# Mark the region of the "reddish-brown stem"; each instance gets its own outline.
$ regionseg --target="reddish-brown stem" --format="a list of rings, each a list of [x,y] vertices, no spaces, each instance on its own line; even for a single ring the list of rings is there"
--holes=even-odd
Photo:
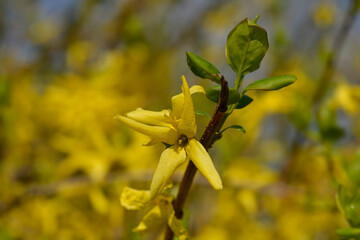
[[[212,140],[219,127],[222,123],[225,113],[227,109],[228,91],[228,84],[222,75],[221,77],[221,91],[219,100],[216,108],[211,119],[202,136],[200,142],[205,148],[207,150],[211,146]],[[182,210],[186,199],[190,189],[195,175],[197,171],[196,167],[192,161],[190,161],[185,172],[182,180],[180,184],[179,191],[177,196],[173,203],[175,215],[178,219],[182,219]],[[168,225],[166,231],[164,240],[172,240],[174,236],[172,231]]]

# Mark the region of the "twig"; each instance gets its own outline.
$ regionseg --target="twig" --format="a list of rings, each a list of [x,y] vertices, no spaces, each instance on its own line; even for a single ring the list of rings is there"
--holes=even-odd
[[[334,75],[337,63],[337,60],[344,46],[346,40],[349,34],[350,29],[355,21],[357,13],[357,7],[356,0],[352,0],[352,3],[349,8],[339,30],[336,35],[332,46],[331,52],[329,56],[326,61],[324,70],[321,76],[312,100],[314,104],[320,103],[324,96],[331,82]]]
[[[227,109],[228,91],[228,84],[222,75],[221,78],[221,91],[219,100],[216,108],[212,117],[201,138],[200,143],[208,150],[212,142],[213,137],[221,124]],[[197,171],[196,167],[192,161],[190,161],[185,172],[182,180],[180,184],[179,191],[177,197],[173,203],[175,215],[178,219],[182,219],[183,212],[182,210],[186,199],[190,189],[195,175]],[[168,225],[167,227],[164,239],[167,240],[173,240],[174,234]]]
[[[337,64],[337,60],[340,55],[342,49],[349,34],[351,28],[354,22],[357,15],[358,9],[358,5],[357,0],[352,0],[348,10],[339,30],[336,35],[332,47],[331,52],[325,63],[324,69],[320,77],[318,82],[317,87],[312,97],[311,102],[313,106],[313,112],[317,112],[322,102],[331,83],[334,76],[335,71]],[[295,159],[299,150],[299,145],[298,139],[301,139],[301,134],[298,130],[291,145],[290,159],[284,164],[281,173],[281,180],[287,181],[289,177],[292,167],[296,165],[294,162]]]

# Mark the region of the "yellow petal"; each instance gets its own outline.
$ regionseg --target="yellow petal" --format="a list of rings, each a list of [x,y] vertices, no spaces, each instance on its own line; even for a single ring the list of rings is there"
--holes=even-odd
[[[168,148],[161,154],[159,162],[154,174],[151,184],[150,189],[150,198],[152,199],[162,192],[168,181],[175,170],[182,164],[186,161],[186,153],[184,149],[176,145]]]
[[[182,223],[181,220],[176,218],[175,216],[175,212],[173,210],[168,220],[168,224],[171,229],[176,237],[180,240],[185,240],[189,239],[189,236],[187,230],[182,227]]]
[[[189,138],[191,138],[195,136],[196,132],[196,125],[194,108],[193,103],[188,85],[184,76],[182,76],[182,78],[183,84],[182,89],[184,96],[184,102],[180,120],[178,127],[178,130],[179,134],[184,134]]]
[[[160,208],[161,207],[157,205],[149,211],[143,218],[142,220],[137,227],[133,229],[134,232],[147,233],[160,230],[166,223],[166,212],[165,212]]]
[[[176,142],[177,138],[177,132],[174,128],[170,127],[160,126],[152,126],[141,123],[127,117],[121,116],[122,115],[118,115],[114,118],[119,120],[124,124],[133,129],[143,134],[148,136],[155,141],[159,141],[164,142],[169,144],[173,144]]]
[[[213,187],[214,189],[219,190],[223,188],[221,179],[218,173],[215,168],[211,158],[206,150],[201,143],[196,140],[196,139],[193,138],[189,140],[189,144],[186,147],[186,152],[191,161],[192,161],[199,170],[207,179]]]
[[[146,206],[150,200],[150,191],[140,190],[133,189],[128,187],[125,187],[122,193],[120,198],[120,202],[122,206],[129,210],[138,210]]]
[[[206,91],[205,90],[202,86],[198,85],[193,85],[195,86],[190,87],[190,93],[192,94],[197,93],[201,93],[205,95],[206,95]]]
[[[183,112],[184,98],[184,93],[180,93],[180,94],[173,96],[171,100],[172,102],[172,107],[173,113],[176,119],[180,119],[181,117],[181,113]],[[205,95],[206,93],[203,87],[199,85],[195,85],[190,88],[190,94],[199,93],[201,93]]]
[[[137,227],[133,229],[134,232],[147,233],[161,230],[161,228],[165,228],[167,223],[167,221],[173,209],[171,202],[172,199],[165,198],[161,197],[156,202],[157,204],[146,213],[142,220]]]
[[[110,204],[107,198],[102,191],[98,188],[94,188],[90,190],[89,194],[89,198],[92,205],[97,212],[101,214],[105,214],[108,213],[110,205]]]
[[[149,138],[147,141],[140,145],[145,146],[151,146],[157,143],[158,143],[158,141],[153,139]]]
[[[125,116],[140,123],[147,124],[145,125],[160,126],[164,126],[171,127],[172,125],[171,123],[175,121],[170,117],[170,112],[169,110],[165,110],[158,112],[145,110],[141,108],[137,108],[136,110],[125,114]]]

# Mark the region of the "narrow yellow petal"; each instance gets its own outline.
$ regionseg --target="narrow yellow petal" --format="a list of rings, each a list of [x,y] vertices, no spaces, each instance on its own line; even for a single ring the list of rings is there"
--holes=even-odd
[[[110,206],[109,200],[107,198],[102,191],[98,188],[93,187],[89,192],[89,199],[95,211],[96,210],[98,213],[103,214],[107,214],[109,210]]]
[[[205,95],[206,95],[206,92],[204,88],[200,85],[192,85],[194,86],[190,87],[190,93],[192,94],[197,93],[201,93]]]
[[[195,136],[196,132],[196,125],[194,108],[192,98],[190,92],[189,87],[184,76],[182,76],[182,78],[183,84],[182,89],[184,96],[184,102],[180,120],[178,127],[178,130],[179,134],[184,134],[189,138],[191,138]]]
[[[171,100],[172,102],[172,107],[173,113],[176,119],[180,119],[181,117],[181,113],[183,112],[184,98],[184,93],[180,93],[180,94],[173,96]],[[201,93],[205,95],[206,93],[203,87],[199,85],[195,85],[190,88],[190,94]]]
[[[140,190],[133,189],[128,187],[125,187],[122,192],[120,199],[120,202],[122,206],[129,210],[138,210],[146,206],[150,200],[150,191]]]
[[[136,110],[125,114],[125,116],[140,123],[141,123],[154,126],[164,126],[171,127],[174,121],[170,116],[170,111],[168,110],[164,110],[159,112],[155,111],[151,111],[145,110],[141,108],[137,108]]]
[[[135,232],[139,232],[140,234],[144,234],[152,232],[157,231],[157,232],[164,228],[167,224],[168,219],[170,215],[173,210],[172,203],[171,205],[172,198],[165,198],[161,196],[157,199],[156,200],[156,205],[147,212],[137,227],[132,230]]]
[[[193,138],[189,140],[189,144],[186,147],[186,152],[190,159],[195,165],[199,170],[207,179],[213,187],[214,189],[219,190],[223,188],[221,179],[218,173],[215,168],[211,158],[206,150],[200,142],[199,142],[194,138]]]
[[[151,184],[150,189],[150,198],[153,199],[162,192],[168,181],[175,170],[182,164],[186,161],[186,153],[184,149],[176,145],[168,148],[161,154],[159,162],[154,174]]]
[[[162,228],[163,228],[166,223],[166,217],[167,213],[158,205],[157,205],[151,209],[143,218],[137,227],[133,229],[134,232],[138,232],[144,234],[149,233],[154,231],[158,231]]]
[[[137,122],[135,120],[119,115],[114,118],[120,121],[124,124],[133,129],[143,134],[148,136],[155,141],[159,141],[164,142],[169,144],[173,144],[176,142],[177,138],[177,132],[174,128],[162,126],[152,126]]]
[[[145,146],[151,146],[158,143],[159,142],[153,139],[149,138],[147,141],[140,145]]]

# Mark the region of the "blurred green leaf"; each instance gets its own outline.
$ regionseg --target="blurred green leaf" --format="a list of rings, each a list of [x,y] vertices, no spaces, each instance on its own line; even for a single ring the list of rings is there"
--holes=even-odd
[[[187,59],[187,63],[192,72],[197,76],[204,79],[208,79],[217,82],[215,83],[220,83],[220,81],[221,77],[219,76],[220,72],[214,65],[197,55],[188,51],[189,52],[186,52]]]
[[[206,95],[208,99],[216,103],[218,103],[219,97],[220,97],[221,87],[220,85],[206,89]],[[240,94],[239,93],[236,89],[229,87],[229,93],[227,105],[235,104],[235,103],[239,102],[240,98]]]
[[[351,194],[343,187],[345,186],[340,185],[338,189],[338,191],[336,197],[336,202],[339,208],[343,215],[346,215],[345,210],[345,206],[346,206],[350,203],[351,199]]]
[[[8,230],[4,227],[1,227],[0,230],[0,239],[3,240],[9,240],[13,239],[10,234]]]
[[[360,188],[360,154],[358,153],[353,159],[353,161],[344,163],[344,167],[351,181],[354,185],[355,188]]]
[[[253,100],[252,98],[246,95],[243,95],[237,104],[235,108],[237,109],[241,109],[245,107],[250,104]]]
[[[337,196],[337,203],[340,210],[345,216],[348,221],[352,227],[356,227],[359,228],[360,226],[360,195],[358,189],[355,189],[352,191],[340,185]]]
[[[246,18],[239,23],[229,34],[227,38],[226,49],[225,48],[227,60],[229,64],[235,72],[239,75],[244,75],[252,72],[258,69],[262,60],[265,55],[269,45],[267,37],[267,32],[261,27],[254,22]]]
[[[258,90],[271,91],[280,89],[289,85],[295,82],[296,81],[296,77],[292,75],[282,75],[284,76],[279,76],[267,78],[259,80],[256,81],[248,85],[243,91],[243,93],[244,93],[249,90]]]
[[[352,227],[360,227],[360,199],[358,196],[354,196],[354,199],[352,199],[351,203],[346,206],[345,207],[346,218],[347,218],[349,222]]]
[[[209,118],[210,120],[211,118],[211,117],[207,112],[199,110],[198,110],[194,112],[196,113],[194,114],[205,116]]]
[[[359,237],[360,235],[360,228],[345,228],[341,229],[339,229],[335,232],[340,236],[347,237]]]
[[[241,126],[239,125],[233,125],[228,127],[227,127],[222,130],[221,130],[220,134],[221,134],[227,130],[230,129],[234,129],[242,131],[244,133],[246,133],[245,129]]]
[[[334,141],[338,140],[344,135],[344,131],[341,127],[337,126],[330,126],[327,128],[322,128],[320,132],[323,139],[326,140]]]
[[[325,141],[334,141],[338,140],[343,136],[344,132],[342,128],[338,126],[337,121],[336,110],[335,110],[330,107],[323,106],[317,113],[317,119],[321,136],[321,138]]]

